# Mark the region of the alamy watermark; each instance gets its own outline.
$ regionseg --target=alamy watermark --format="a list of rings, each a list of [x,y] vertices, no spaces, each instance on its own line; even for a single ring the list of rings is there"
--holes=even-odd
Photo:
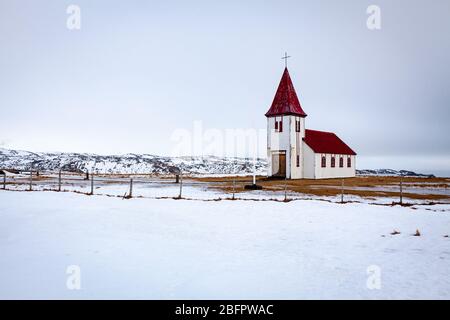
[[[371,265],[369,266],[368,266],[366,271],[368,276],[366,283],[367,288],[370,290],[380,290],[381,288],[381,268],[377,265]]]
[[[68,290],[81,290],[81,270],[80,266],[76,265],[71,265],[66,268],[66,273],[68,276],[66,282],[66,286]]]
[[[72,30],[80,30],[81,28],[81,10],[79,6],[77,5],[72,4],[67,7],[66,12],[68,15],[66,22],[66,25],[67,29]]]
[[[367,8],[366,12],[369,16],[367,19],[366,24],[368,29],[371,30],[380,30],[381,28],[381,9],[379,6],[375,5],[371,5]]]
[[[172,146],[170,155],[174,157],[185,156],[189,155],[202,156],[234,157],[257,158],[266,156],[266,147],[267,131],[263,129],[247,128],[229,128],[225,129],[209,128],[205,128],[201,120],[194,121],[191,129],[179,128],[173,131],[171,138]]]

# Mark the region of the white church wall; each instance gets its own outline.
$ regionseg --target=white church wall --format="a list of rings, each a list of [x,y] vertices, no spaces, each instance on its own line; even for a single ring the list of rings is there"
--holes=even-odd
[[[326,167],[322,169],[321,163],[321,159],[323,154],[315,153],[315,179],[343,178],[352,177],[356,176],[356,157],[353,155],[350,156],[346,155],[337,155],[339,154],[334,155],[336,160],[335,167],[331,167],[331,162],[332,154],[325,154],[326,158]],[[344,164],[343,168],[339,167],[339,158],[342,156],[344,160]],[[351,157],[351,167],[347,167],[347,157]]]
[[[293,179],[299,179],[303,178],[303,168],[304,164],[303,159],[303,138],[305,134],[304,118],[295,116],[288,116],[290,123],[290,134],[291,156],[291,165],[292,163],[291,170],[292,170],[290,178]],[[296,132],[296,119],[300,120],[300,132]],[[299,165],[297,168],[297,155],[299,155]]]
[[[316,167],[315,155],[314,151],[304,142],[302,142],[303,148],[303,178],[308,179],[315,179],[315,165]]]
[[[290,116],[269,117],[267,121],[268,138],[267,143],[268,147],[267,151],[268,163],[268,176],[273,174],[272,154],[281,151],[286,151],[286,174],[288,178],[295,179],[299,179],[303,178],[303,139],[305,135],[305,118],[288,115]],[[275,131],[275,120],[280,121],[281,117],[283,120],[283,131],[279,132]],[[300,132],[296,132],[296,119],[300,119]],[[297,153],[299,156],[299,165],[297,168]]]
[[[297,134],[295,124],[296,116],[281,116],[277,117],[271,117],[267,119],[267,130],[268,134],[267,138],[268,176],[273,175],[274,164],[278,169],[278,164],[272,163],[272,155],[281,151],[286,151],[286,174],[289,179],[300,179],[304,178],[311,179],[320,179],[339,178],[354,177],[356,174],[356,157],[352,155],[351,156],[345,155],[334,155],[336,160],[335,167],[331,167],[331,162],[332,154],[325,154],[326,158],[326,168],[321,168],[321,160],[322,154],[315,153],[303,140],[305,133],[305,119],[300,117],[301,129],[300,133]],[[275,120],[279,121],[283,118],[283,131],[279,132],[275,130]],[[344,165],[341,169],[339,165],[339,158],[342,156],[344,160]],[[351,157],[351,167],[347,167],[347,157]],[[299,168],[297,166],[297,153],[300,157]]]
[[[291,158],[290,141],[290,135],[289,116],[279,116],[277,117],[271,117],[267,118],[268,146],[268,176],[272,175],[272,153],[280,151],[286,151],[286,173],[289,178],[291,172],[290,169]],[[275,132],[275,119],[279,122],[282,117],[283,121],[283,132]]]

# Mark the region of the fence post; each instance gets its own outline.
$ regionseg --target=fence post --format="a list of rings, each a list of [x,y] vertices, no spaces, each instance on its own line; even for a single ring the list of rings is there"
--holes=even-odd
[[[3,179],[3,190],[6,190],[6,172],[4,172]]]
[[[284,200],[286,203],[288,199],[287,198],[287,174],[285,177],[284,193]]]
[[[29,191],[32,191],[32,171],[30,168],[30,176],[29,187]]]
[[[400,203],[402,206],[403,202],[403,189],[402,191],[403,187],[402,185],[403,183],[403,176],[400,176]]]
[[[179,197],[177,197],[181,199],[182,195],[182,188],[183,182],[182,173],[180,173],[180,184]]]
[[[94,193],[94,175],[95,174],[91,173],[91,190],[90,195],[93,195]]]
[[[133,178],[130,178],[130,185],[129,198],[132,198],[133,184]]]
[[[235,200],[235,178],[233,178],[233,191],[232,200]]]
[[[58,179],[58,190],[60,193],[61,189],[61,169],[59,170]]]
[[[341,203],[344,203],[344,179],[341,179]]]

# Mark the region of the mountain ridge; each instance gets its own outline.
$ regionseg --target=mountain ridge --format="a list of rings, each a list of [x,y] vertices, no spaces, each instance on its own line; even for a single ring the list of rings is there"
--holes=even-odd
[[[252,174],[255,166],[257,175],[266,175],[267,161],[263,159],[256,159],[255,165],[253,159],[248,158],[207,156],[186,156],[176,157],[129,153],[121,155],[101,155],[89,153],[45,152],[34,152],[0,148],[0,169],[30,170],[51,171],[59,170],[75,172],[90,172],[106,174],[135,174],[140,173],[145,174],[149,173],[156,174],[171,174],[176,173],[180,170],[184,173],[205,175],[212,174]],[[422,174],[406,170],[380,169],[357,170],[357,175],[394,176],[427,177],[435,177],[431,174]]]

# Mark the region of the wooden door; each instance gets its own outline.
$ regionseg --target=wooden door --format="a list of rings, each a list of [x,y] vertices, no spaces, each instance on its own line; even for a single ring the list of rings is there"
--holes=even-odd
[[[279,177],[283,177],[283,179],[286,175],[286,152],[284,151],[280,151],[272,154],[272,176]]]
[[[279,156],[279,168],[278,173],[279,171],[279,176],[284,177],[286,177],[286,154],[284,153],[280,153]]]

